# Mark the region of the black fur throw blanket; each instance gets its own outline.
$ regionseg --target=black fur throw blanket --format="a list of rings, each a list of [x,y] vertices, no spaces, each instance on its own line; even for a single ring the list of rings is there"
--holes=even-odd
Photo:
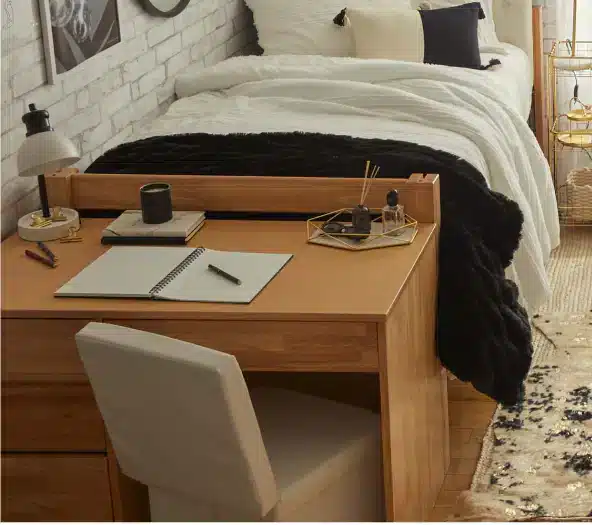
[[[187,135],[159,136],[121,145],[105,153],[86,170],[90,173],[186,174],[345,177],[362,177],[366,159],[381,167],[379,175],[392,178],[406,178],[413,172],[439,173],[441,178],[441,208],[442,218],[439,252],[439,284],[437,338],[438,353],[442,363],[459,379],[472,382],[476,389],[504,404],[514,404],[520,399],[524,380],[529,368],[532,354],[531,331],[527,313],[518,303],[518,290],[513,282],[505,278],[504,271],[509,265],[520,240],[523,217],[517,204],[499,193],[489,190],[482,175],[469,163],[451,154],[415,144],[398,141],[307,133],[278,133],[215,135],[198,133]]]

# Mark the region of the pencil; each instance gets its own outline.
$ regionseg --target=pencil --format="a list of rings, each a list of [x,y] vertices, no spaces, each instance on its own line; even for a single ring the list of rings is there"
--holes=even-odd
[[[46,244],[38,240],[37,245],[41,251],[42,250],[49,258],[50,259],[55,262],[57,259],[56,255],[52,252]]]
[[[49,259],[47,259],[41,256],[36,253],[29,250],[25,250],[25,254],[26,256],[43,264],[52,268],[54,268],[57,266],[56,262]]]

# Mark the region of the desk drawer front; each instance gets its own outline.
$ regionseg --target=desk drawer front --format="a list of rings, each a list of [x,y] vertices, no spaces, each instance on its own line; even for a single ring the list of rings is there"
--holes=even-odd
[[[375,323],[307,322],[194,321],[152,320],[106,320],[105,321],[186,341],[235,355],[244,370],[303,371],[372,372],[378,371],[377,332]]]
[[[68,384],[44,383],[18,383],[4,382],[2,388],[2,450],[17,451],[97,451],[104,452],[106,448],[105,432],[101,415],[96,405],[90,385],[77,383]]]
[[[2,521],[112,521],[113,519],[107,461],[106,456],[10,455],[3,455],[2,460]]]
[[[32,375],[57,376],[63,375],[79,377],[83,381],[87,381],[82,363],[79,359],[74,337],[76,333],[86,325],[90,320],[66,320],[58,319],[52,320],[30,319],[2,319],[2,379],[18,380]]]

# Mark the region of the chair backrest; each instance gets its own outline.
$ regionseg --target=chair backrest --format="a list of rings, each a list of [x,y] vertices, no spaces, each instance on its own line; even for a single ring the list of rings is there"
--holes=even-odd
[[[277,488],[245,381],[235,356],[166,337],[119,326],[92,322],[76,334],[76,342],[121,469],[126,475],[147,485],[172,491],[206,505],[219,505],[236,509],[237,514],[248,520],[256,520],[268,513],[277,503]]]

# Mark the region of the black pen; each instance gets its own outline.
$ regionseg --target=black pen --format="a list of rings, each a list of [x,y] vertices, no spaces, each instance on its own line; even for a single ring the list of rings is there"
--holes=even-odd
[[[208,264],[208,269],[214,272],[224,278],[237,285],[242,285],[241,280],[236,277],[231,275],[223,270],[211,264]]]

